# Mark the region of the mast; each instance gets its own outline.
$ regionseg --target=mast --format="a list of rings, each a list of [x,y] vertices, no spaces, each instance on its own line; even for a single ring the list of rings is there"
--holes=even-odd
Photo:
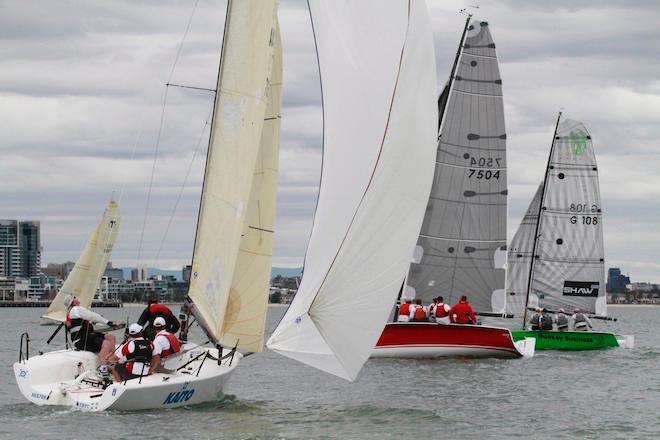
[[[528,285],[523,316],[522,328],[524,329],[526,323],[527,309],[531,288],[532,277],[534,269],[534,265],[536,258],[536,253],[539,235],[539,232],[547,183],[556,140],[557,131],[562,113],[561,110],[558,115],[552,141],[551,148],[546,169],[540,198],[538,215],[534,237],[528,282]]]
[[[439,120],[438,129],[439,135],[446,107],[449,100],[449,95],[453,84],[456,71],[463,49],[466,35],[472,15],[473,14],[468,14],[463,31],[457,50],[455,58],[447,85],[445,87],[446,93],[442,92],[438,100]]]

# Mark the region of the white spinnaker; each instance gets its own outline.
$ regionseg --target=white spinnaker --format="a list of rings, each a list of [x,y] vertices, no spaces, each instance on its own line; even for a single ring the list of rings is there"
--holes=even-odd
[[[534,242],[543,187],[541,182],[509,246],[507,258],[506,312],[513,314],[517,317],[522,317],[525,311]],[[529,306],[535,308],[538,304],[538,298],[532,294],[529,299]]]
[[[244,228],[226,310],[223,332],[220,342],[226,346],[235,346],[238,342],[238,348],[246,351],[257,352],[262,350],[270,280],[275,214],[281,114],[282,79],[282,50],[278,26],[276,35],[273,66],[268,95],[266,115],[262,131],[261,144],[257,158]]]
[[[275,43],[277,2],[273,0],[243,0],[229,2],[227,14],[214,112],[193,259],[192,275],[189,295],[195,304],[194,313],[210,338],[218,342],[222,336],[225,314],[245,221],[266,110],[268,87],[273,61],[273,50]]]
[[[321,185],[312,233],[306,254],[304,275],[296,297],[267,344],[270,349],[348,380],[354,380],[371,353],[390,312],[410,262],[430,190],[437,137],[437,118],[435,57],[428,15],[424,1],[397,1],[325,2],[309,1],[319,60],[324,109],[324,149]]]
[[[66,317],[66,308],[63,302],[65,296],[70,294],[76,296],[83,307],[90,307],[97,288],[105,270],[118,234],[120,220],[119,211],[119,205],[111,199],[100,221],[89,238],[82,252],[60,290],[52,302],[43,317],[51,320],[63,322]]]

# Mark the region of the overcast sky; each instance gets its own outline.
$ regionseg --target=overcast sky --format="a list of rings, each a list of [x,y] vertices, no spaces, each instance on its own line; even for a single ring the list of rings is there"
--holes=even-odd
[[[42,221],[43,263],[75,260],[111,196],[121,198],[122,226],[112,259],[116,267],[136,264],[166,82],[214,89],[225,13],[225,1],[200,0],[173,73],[172,68],[196,0],[106,1],[24,1],[0,1],[0,217]],[[504,88],[508,144],[509,186],[509,236],[510,240],[544,172],[557,112],[584,122],[591,133],[598,158],[604,216],[606,265],[619,267],[638,281],[660,282],[660,123],[660,3],[653,1],[510,1],[480,1],[476,16],[489,22],[496,42]],[[284,98],[274,266],[294,266],[302,263],[314,211],[321,160],[321,110],[317,65],[306,2],[294,0],[281,0],[279,15],[284,51]],[[170,88],[167,96],[152,193],[140,257],[141,264],[178,269],[190,262],[208,131],[205,123],[212,106],[212,93]],[[446,82],[465,19],[458,10],[476,2],[428,0],[435,40],[439,84]],[[184,181],[182,196],[172,217]]]

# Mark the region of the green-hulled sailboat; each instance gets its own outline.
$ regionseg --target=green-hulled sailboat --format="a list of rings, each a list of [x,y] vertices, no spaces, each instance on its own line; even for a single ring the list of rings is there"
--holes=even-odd
[[[621,336],[606,332],[580,331],[533,331],[524,329],[530,307],[542,307],[552,312],[564,309],[570,314],[576,308],[596,319],[617,320],[607,317],[605,282],[602,215],[597,165],[590,135],[582,123],[568,119],[561,120],[561,112],[558,117],[544,180],[539,187],[508,249],[506,311],[523,318],[523,330],[511,330],[514,341],[529,337],[536,338],[536,350],[595,350],[620,346],[632,349],[634,336]]]

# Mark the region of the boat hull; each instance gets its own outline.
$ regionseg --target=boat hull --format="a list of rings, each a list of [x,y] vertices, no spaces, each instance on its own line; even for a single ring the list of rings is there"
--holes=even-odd
[[[621,346],[620,342],[615,334],[603,332],[569,331],[566,332],[554,331],[511,330],[514,340],[518,340],[531,337],[536,339],[536,350],[559,350],[574,351],[597,350]]]
[[[443,324],[431,323],[397,323],[387,323],[376,345],[371,357],[420,358],[453,357],[481,357],[514,358],[533,355],[534,350],[533,341],[523,339],[519,342],[515,343],[509,330],[504,328],[474,325]]]
[[[229,365],[229,359],[224,360],[220,366],[215,359],[207,358],[202,362],[207,353],[217,359],[218,350],[204,347],[193,347],[188,349],[184,346],[183,354],[166,359],[165,367],[172,370],[180,369],[171,374],[159,373],[119,383],[112,383],[103,390],[96,372],[98,362],[95,354],[83,351],[63,350],[43,354],[14,364],[15,377],[21,393],[31,402],[40,405],[66,406],[85,411],[120,410],[137,410],[185,406],[217,400],[223,396],[223,387],[238,364],[242,356],[237,352]]]

